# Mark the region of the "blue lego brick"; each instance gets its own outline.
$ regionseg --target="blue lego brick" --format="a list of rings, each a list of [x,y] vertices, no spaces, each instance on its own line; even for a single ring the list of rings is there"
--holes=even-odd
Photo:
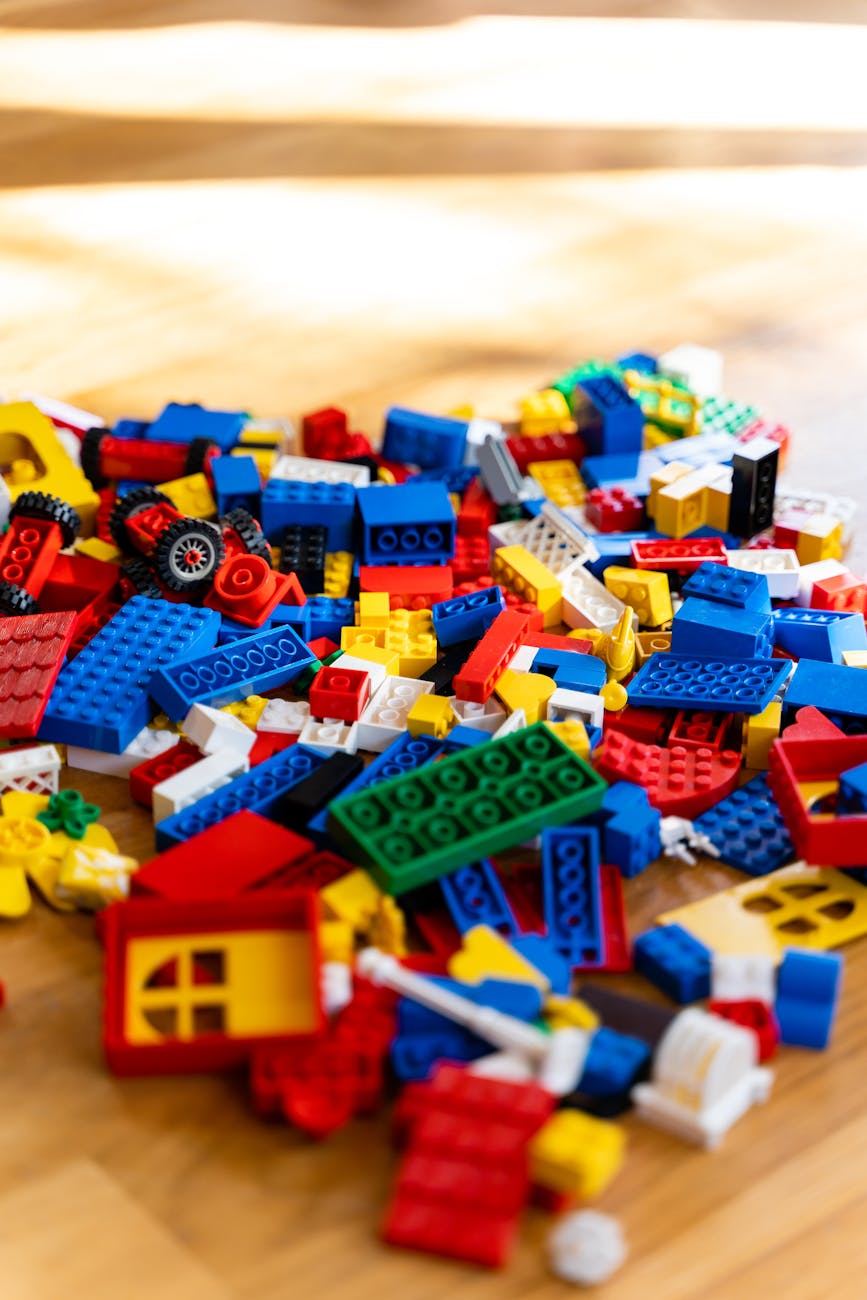
[[[770,659],[773,649],[774,621],[770,614],[748,609],[741,609],[689,595],[676,613],[671,627],[671,653],[676,656],[688,656],[705,653],[712,647],[716,654],[724,658]]]
[[[837,813],[861,813],[867,810],[867,763],[863,763],[840,774],[840,783],[837,801]]]
[[[615,454],[640,452],[643,442],[644,416],[639,403],[631,397],[624,385],[609,374],[580,380],[572,397],[582,438],[591,454]]]
[[[137,480],[119,480],[116,485],[115,489],[117,497],[122,497],[135,490],[142,487],[152,487],[153,485],[145,481]]]
[[[534,1021],[542,1012],[542,993],[537,985],[515,980],[487,978],[476,984],[469,984],[443,976],[430,976],[430,982],[445,991],[459,996],[478,1005],[486,1006],[526,1022]],[[444,1029],[453,1024],[448,1018],[409,998],[401,998],[397,1008],[397,1028],[399,1034],[424,1033]]]
[[[137,439],[144,438],[148,429],[148,422],[131,418],[122,418],[116,422],[111,431],[112,436],[121,439]]]
[[[545,828],[542,833],[542,861],[544,912],[548,937],[573,967],[592,969],[603,965],[605,960],[604,928],[599,868],[600,858],[600,844],[598,828],[586,826],[559,828]]]
[[[607,678],[605,665],[601,659],[596,656],[575,651],[559,650],[542,647],[537,650],[533,660],[531,671],[552,677],[559,687],[597,694],[606,683]]]
[[[867,628],[862,614],[839,611],[824,611],[795,607],[777,609],[774,613],[774,632],[776,645],[796,657],[841,664],[844,650],[867,650]]]
[[[315,657],[291,627],[283,624],[227,646],[220,646],[199,657],[156,670],[150,682],[148,691],[173,721],[182,720],[195,703],[218,707],[285,686],[315,661]]]
[[[317,770],[327,760],[325,756],[298,743],[278,752],[225,785],[156,825],[156,846],[159,852],[184,842],[209,827],[218,824],[233,813],[246,808],[267,818],[271,815],[286,792]]]
[[[571,987],[572,973],[570,964],[556,948],[554,942],[547,936],[529,933],[517,935],[510,941],[511,947],[523,958],[546,976],[554,993],[568,994]]]
[[[157,712],[147,692],[153,671],[197,656],[215,646],[221,619],[215,611],[134,595],[60,672],[39,729],[39,739],[66,743],[120,754]]]
[[[784,819],[769,788],[766,775],[761,773],[693,821],[696,829],[709,838],[719,853],[719,861],[753,876],[763,876],[787,864],[796,856]]]
[[[683,585],[682,592],[685,597],[697,597],[709,602],[713,602],[743,610],[753,610],[766,615],[771,614],[771,603],[766,575],[732,568],[727,565],[707,561],[694,571]]]
[[[639,456],[637,452],[625,454],[589,455],[583,459],[580,470],[582,479],[589,489],[598,487],[619,486],[637,478],[639,469]]]
[[[658,373],[658,362],[656,357],[642,352],[632,352],[618,356],[616,364],[623,370],[634,370],[640,373],[653,374]]]
[[[375,756],[362,772],[341,790],[341,798],[363,788],[368,788],[434,761],[444,751],[442,742],[429,736],[423,735],[415,737],[408,731],[399,736],[381,753]],[[327,835],[328,808],[324,808],[308,822],[308,830],[315,835]]]
[[[363,564],[434,564],[447,562],[454,554],[456,531],[456,520],[446,487],[441,482],[429,482],[420,486],[397,485],[390,487],[374,486],[358,489],[357,497],[361,523],[359,557]]]
[[[311,631],[312,617],[307,601],[304,606],[298,606],[278,605],[272,615],[266,622],[266,626],[286,625],[291,627],[303,641],[307,642],[313,639],[313,635]],[[238,639],[230,635],[228,640]],[[339,634],[335,640],[339,641]]]
[[[216,443],[224,451],[228,451],[237,444],[248,417],[247,412],[226,412],[211,410],[196,403],[183,404],[173,402],[166,405],[155,421],[150,424],[147,433],[148,439],[186,444],[197,438],[206,438]]]
[[[388,460],[417,465],[423,470],[441,467],[460,467],[463,461],[468,429],[468,421],[423,413],[394,405],[387,411],[381,454]]]
[[[222,456],[216,458],[211,465],[214,492],[218,513],[223,515],[238,507],[242,507],[255,517],[259,517],[261,506],[262,483],[258,467],[253,456]]]
[[[261,524],[269,541],[279,545],[284,528],[291,525],[321,525],[327,528],[327,550],[332,551],[352,551],[356,497],[356,488],[348,483],[312,483],[271,478],[267,481],[262,492],[261,505]]]
[[[470,864],[440,879],[440,884],[447,907],[457,928],[462,934],[476,925],[486,925],[506,937],[512,937],[518,933],[519,928],[497,873],[489,859],[484,859],[478,862]]]
[[[218,645],[225,645],[240,640],[247,639],[264,631],[269,630],[274,626],[275,620],[268,618],[259,627],[252,627],[248,625],[239,623],[223,616],[218,637]],[[300,630],[296,628],[300,635],[305,639]]]
[[[801,658],[794,670],[784,698],[783,721],[785,726],[794,720],[794,715],[801,708],[812,704],[849,734],[864,731],[867,727],[867,672],[858,668]]]
[[[708,998],[710,994],[711,964],[711,951],[679,925],[673,924],[651,929],[636,937],[633,947],[633,957],[635,969],[680,1005]]]
[[[435,604],[431,608],[433,629],[439,645],[448,646],[472,639],[478,641],[506,606],[504,595],[500,586],[495,585],[463,596],[453,597]]]
[[[434,1066],[441,1060],[471,1062],[491,1053],[491,1046],[480,1038],[456,1025],[451,1025],[432,1032],[401,1035],[395,1038],[390,1045],[391,1064],[395,1077],[402,1083],[422,1081],[427,1078]]]
[[[302,637],[306,641],[326,637],[339,645],[341,629],[346,626],[353,626],[355,619],[355,602],[349,597],[312,596],[308,598],[302,609],[302,622],[309,632]],[[280,617],[284,618],[283,610],[291,608],[287,606],[278,606]],[[295,625],[296,615],[287,620]]]
[[[603,1025],[592,1035],[577,1091],[587,1097],[600,1097],[615,1096],[626,1093],[647,1071],[651,1056],[651,1046],[640,1039],[618,1032]]]
[[[445,485],[449,493],[463,494],[480,473],[479,467],[475,465],[463,465],[455,467],[445,467],[421,471],[406,480],[408,485],[419,485],[432,481],[440,481]]]
[[[775,1010],[782,1043],[820,1050],[828,1046],[836,1017],[843,969],[843,958],[837,954],[788,947],[778,971]]]
[[[463,724],[459,724],[451,729],[447,736],[443,741],[443,750],[444,754],[454,753],[458,750],[481,745],[492,739],[491,733]]]
[[[736,660],[706,656],[681,656],[658,652],[652,656],[629,683],[627,689],[630,705],[682,709],[704,709],[755,715],[765,709],[788,676],[791,663],[781,660],[744,658]],[[851,669],[857,675],[861,670]],[[804,703],[816,702],[808,699]]]
[[[642,786],[620,781],[610,785],[603,799],[601,814],[604,819],[602,826],[602,854],[604,862],[616,865],[625,879],[634,878],[660,856],[662,849],[660,832],[661,814],[649,804],[646,790]]]

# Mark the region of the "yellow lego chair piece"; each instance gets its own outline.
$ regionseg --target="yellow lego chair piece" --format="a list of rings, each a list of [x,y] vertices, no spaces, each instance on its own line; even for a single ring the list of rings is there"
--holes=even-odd
[[[664,573],[613,565],[604,569],[603,578],[606,588],[620,600],[633,608],[641,626],[658,627],[673,618],[673,613],[668,574]]]
[[[536,604],[542,613],[545,627],[552,627],[561,621],[562,605],[562,585],[546,566],[521,545],[514,545],[498,548],[494,554],[491,569],[493,578],[525,600]]]
[[[625,1131],[618,1124],[575,1110],[566,1109],[555,1112],[531,1138],[528,1150],[531,1181],[550,1190],[585,1199],[598,1195],[609,1185],[623,1164],[626,1139]]]
[[[81,535],[87,537],[93,532],[99,499],[83,472],[72,460],[63,447],[51,422],[34,404],[27,402],[0,404],[0,466],[13,466],[13,472],[5,475],[10,496],[13,503],[23,490],[32,490],[46,492],[57,496],[74,507],[81,518]]]

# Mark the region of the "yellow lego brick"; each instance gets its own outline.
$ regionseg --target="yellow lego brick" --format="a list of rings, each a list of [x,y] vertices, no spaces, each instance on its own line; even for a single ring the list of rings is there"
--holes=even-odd
[[[265,708],[269,702],[267,698],[262,696],[250,696],[241,701],[237,701],[221,707],[221,711],[226,712],[237,719],[252,730],[256,730]]]
[[[342,598],[346,596],[351,582],[354,557],[352,553],[346,552],[331,552],[326,554],[324,585],[324,594],[333,598]]]
[[[36,490],[56,495],[74,507],[81,518],[81,536],[88,537],[93,532],[99,499],[83,472],[67,454],[51,421],[30,402],[17,402],[0,405],[0,466],[13,466],[13,472],[5,475],[7,488],[13,503],[23,490]]]
[[[842,652],[842,662],[846,666],[861,668],[867,668],[867,650],[851,650]]]
[[[531,1181],[551,1190],[586,1199],[600,1194],[610,1183],[622,1166],[626,1139],[625,1131],[618,1124],[575,1110],[563,1109],[550,1116],[529,1142],[528,1152]]]
[[[521,435],[526,436],[537,436],[574,431],[575,426],[566,397],[556,389],[548,389],[528,395],[519,402]]]
[[[352,926],[343,921],[331,919],[319,921],[318,930],[320,954],[322,962],[340,962],[348,965],[352,963],[354,956],[354,936]]]
[[[406,609],[393,610],[390,617],[390,626],[393,630],[397,630],[412,635],[423,634],[433,634],[433,623],[431,610],[426,608],[416,610]]]
[[[649,517],[655,518],[658,498],[660,492],[681,479],[693,473],[692,467],[684,462],[672,461],[654,473],[650,479],[650,489],[646,504],[646,510]]]
[[[721,472],[708,475],[707,512],[707,522],[709,526],[723,532],[728,531],[732,489],[732,479],[731,472],[725,467],[720,467]],[[708,467],[712,469],[717,467]]]
[[[487,979],[501,979],[532,984],[547,994],[550,988],[550,979],[520,954],[494,929],[485,925],[473,926],[463,934],[460,948],[448,959],[447,968],[450,977],[469,984],[478,984]]]
[[[671,643],[671,633],[667,631],[638,632],[635,639],[636,657],[636,669],[640,668],[653,654],[670,652]]]
[[[556,684],[553,679],[542,673],[530,672],[518,672],[508,668],[500,675],[495,687],[495,693],[511,714],[518,709],[524,709],[527,725],[531,725],[547,717],[547,702],[556,689]]]
[[[268,448],[246,445],[231,450],[229,454],[235,456],[248,456],[253,458],[261,477],[265,481],[269,478],[278,453]]]
[[[322,888],[319,892],[320,899],[328,915],[349,924],[355,932],[364,932],[376,910],[382,892],[365,870],[355,869]]]
[[[352,626],[343,626],[341,630],[340,648],[344,651],[350,651],[355,655],[358,646],[376,646],[385,649],[388,632],[388,628],[364,628]]]
[[[475,407],[471,404],[464,403],[450,409],[447,413],[450,418],[469,421],[473,419],[475,414]]]
[[[619,599],[633,608],[641,626],[658,627],[673,618],[673,613],[668,574],[620,566],[609,566],[604,570],[603,577],[606,588]]]
[[[705,475],[700,471],[694,471],[660,489],[656,497],[655,510],[655,523],[658,531],[670,537],[679,538],[705,525],[708,518],[708,487]]]
[[[391,614],[389,596],[387,592],[362,592],[357,603],[357,624],[362,627],[379,627],[388,628]]]
[[[365,935],[367,942],[388,953],[398,957],[407,955],[406,936],[406,918],[398,903],[393,897],[384,894],[380,897],[375,911],[369,922]]]
[[[826,514],[816,514],[800,527],[795,547],[800,563],[807,564],[827,559],[841,559],[843,551],[843,524],[836,517]]]
[[[542,612],[546,628],[561,622],[562,602],[562,585],[546,566],[521,545],[514,545],[499,548],[495,551],[490,572],[495,580],[517,594],[523,599],[535,603]]]
[[[158,488],[167,496],[182,514],[197,518],[210,519],[216,518],[217,506],[204,473],[196,473],[159,484]]]
[[[276,428],[270,421],[259,424],[254,420],[250,420],[242,431],[238,440],[238,447],[244,447],[245,451],[238,454],[249,454],[249,447],[273,448],[275,450],[283,450],[293,455],[289,447],[285,447],[286,437],[286,427],[282,424]]]
[[[426,694],[419,697],[412,705],[406,717],[406,728],[413,736],[430,735],[443,739],[457,722],[457,718],[447,698],[431,694]]]
[[[586,497],[586,488],[573,461],[569,460],[530,462],[527,467],[527,472],[538,484],[545,496],[558,507],[582,505]]]
[[[95,536],[85,538],[79,538],[74,545],[75,552],[95,559],[110,563],[120,563],[124,558],[123,553],[115,546]]]
[[[590,1032],[599,1027],[600,1019],[596,1012],[587,1004],[575,997],[554,994],[550,994],[545,1000],[543,1011],[545,1022],[551,1029],[570,1028],[577,1028]]]
[[[768,768],[771,744],[779,737],[781,725],[782,705],[780,701],[773,701],[758,715],[746,717],[743,734],[742,749],[745,766],[752,769],[763,770]]]
[[[437,660],[437,642],[433,635],[424,633],[410,634],[394,629],[389,629],[386,634],[386,649],[399,655],[399,676],[417,678],[434,666]]]
[[[397,653],[375,644],[369,644],[357,640],[352,646],[351,653],[354,657],[383,667],[387,675],[399,675],[399,669],[400,659]]]
[[[571,719],[566,721],[554,723],[546,721],[546,726],[574,753],[589,762],[590,757],[590,743],[584,723],[576,719]]]

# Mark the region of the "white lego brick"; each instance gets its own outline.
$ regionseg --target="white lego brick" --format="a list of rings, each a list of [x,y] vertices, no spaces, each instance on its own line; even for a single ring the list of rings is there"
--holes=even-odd
[[[290,701],[270,698],[258,720],[257,731],[295,735],[299,735],[311,715],[309,703],[305,701]]]
[[[178,744],[180,738],[175,732],[145,727],[120,755],[71,745],[67,747],[67,765],[71,768],[127,779],[133,768]]]
[[[575,565],[558,576],[562,586],[562,616],[565,623],[572,628],[598,628],[605,632],[611,631],[621,618],[626,606],[609,592],[606,587],[581,565]],[[637,618],[633,624],[637,629]]]
[[[657,358],[658,369],[665,374],[684,383],[697,396],[704,398],[721,395],[723,384],[723,356],[719,351],[691,343],[683,343],[670,349]]]
[[[492,733],[496,731],[506,719],[508,715],[492,696],[482,704],[471,701],[461,700],[451,696],[449,701],[453,711],[462,725]]]
[[[0,754],[0,793],[15,791],[38,794],[50,794],[58,792],[58,776],[61,766],[60,754],[54,745],[46,744],[19,750],[13,749]]]
[[[278,455],[298,456],[300,449],[300,444],[296,427],[292,421],[287,419],[266,419],[250,418],[244,424],[242,433],[254,437],[258,434],[267,435],[278,434],[279,440],[274,449]],[[242,451],[246,445],[252,450],[255,444],[239,442],[236,448]]]
[[[218,789],[249,770],[249,762],[246,756],[224,750],[206,757],[170,777],[153,788],[153,817],[156,824]]]
[[[183,730],[186,738],[206,755],[229,752],[243,758],[248,756],[256,740],[256,733],[231,714],[200,704],[194,704],[184,719]]]
[[[354,722],[350,725],[338,719],[318,719],[311,717],[305,724],[299,738],[299,743],[327,755],[340,752],[352,754],[357,753],[359,724]]]
[[[519,672],[527,673],[531,671],[539,648],[527,645],[520,645],[508,663],[509,669]]]
[[[83,432],[95,427],[105,427],[105,421],[98,415],[60,400],[26,391],[21,393],[21,400],[30,402],[52,421],[59,421]]]
[[[763,573],[767,578],[769,594],[772,599],[790,600],[796,598],[798,594],[799,577],[801,567],[796,552],[790,549],[744,549],[728,551],[728,563],[730,567],[753,573]]]
[[[333,666],[345,670],[359,671],[368,674],[371,696],[382,684],[388,675],[384,665],[361,657],[355,656],[350,652],[341,655],[335,662]]]
[[[358,723],[358,747],[369,752],[381,752],[407,729],[407,716],[414,703],[422,696],[432,692],[434,683],[389,675],[373,696],[364,710]]]
[[[272,468],[270,479],[274,479],[310,483],[326,483],[331,484],[346,483],[356,487],[363,487],[370,484],[370,470],[366,466],[354,465],[343,462],[322,460],[299,456],[279,455]]]
[[[468,423],[467,435],[463,460],[464,465],[476,465],[478,461],[478,450],[489,437],[497,441],[503,441],[507,435],[498,421],[474,417]]]
[[[553,722],[568,721],[574,719],[593,726],[602,728],[604,719],[604,703],[601,697],[588,692],[583,692],[566,688],[558,687],[548,699],[548,707],[547,720]]]
[[[773,957],[762,954],[734,954],[712,953],[712,998],[727,1001],[757,1000],[772,1007],[776,996],[776,963]]]
[[[501,739],[509,735],[526,728],[527,726],[526,712],[522,707],[513,711],[492,735],[492,740]]]
[[[836,559],[827,559],[800,566],[798,578],[796,598],[798,604],[805,607],[809,607],[813,586],[817,582],[830,578],[840,576],[848,572],[846,566]]]

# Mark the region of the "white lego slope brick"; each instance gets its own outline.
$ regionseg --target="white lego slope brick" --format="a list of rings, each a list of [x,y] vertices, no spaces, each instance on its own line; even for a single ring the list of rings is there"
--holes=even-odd
[[[798,594],[799,576],[801,569],[796,552],[790,549],[745,549],[727,551],[729,567],[754,573],[764,574],[767,578],[769,595],[773,599],[795,599]]]
[[[196,802],[249,770],[248,757],[224,751],[209,755],[155,786],[153,790],[153,815],[155,824]]]
[[[54,745],[45,744],[19,750],[13,749],[0,754],[0,792],[17,791],[38,794],[50,794],[58,792],[58,776],[62,764],[59,753]]]
[[[331,484],[346,483],[356,487],[368,486],[370,482],[370,470],[365,466],[350,465],[343,462],[329,461],[297,456],[281,455],[276,459],[269,478],[274,479],[310,483],[326,483]]]
[[[256,733],[231,714],[200,704],[194,704],[184,719],[183,728],[186,738],[207,756],[221,752],[229,752],[243,758],[248,756],[256,740]]]
[[[669,376],[686,384],[694,394],[702,398],[717,396],[722,392],[724,363],[722,354],[717,350],[690,343],[682,343],[668,350],[657,358],[658,370]]]
[[[388,676],[369,702],[362,714],[357,726],[357,744],[359,748],[372,752],[382,752],[395,739],[407,729],[407,716],[414,703],[422,696],[433,691],[433,683],[411,678]]]
[[[350,725],[338,719],[318,719],[310,717],[299,735],[299,743],[326,755],[341,752],[351,754],[357,753],[359,724],[354,722]]]
[[[311,715],[309,703],[305,701],[290,701],[279,699],[270,699],[259,718],[257,731],[294,735],[300,734]]]
[[[611,631],[621,618],[626,606],[609,592],[605,586],[580,564],[575,564],[558,576],[562,586],[562,620],[572,628],[596,627],[605,632]],[[633,624],[637,631],[637,617]]]
[[[128,779],[131,770],[139,764],[164,752],[179,743],[180,737],[176,733],[166,730],[157,730],[146,727],[137,735],[126,749],[118,755],[71,745],[67,747],[67,765],[72,768]]]
[[[557,687],[547,701],[547,721],[558,722],[577,720],[592,726],[602,728],[604,720],[604,703],[601,696],[566,688]]]

